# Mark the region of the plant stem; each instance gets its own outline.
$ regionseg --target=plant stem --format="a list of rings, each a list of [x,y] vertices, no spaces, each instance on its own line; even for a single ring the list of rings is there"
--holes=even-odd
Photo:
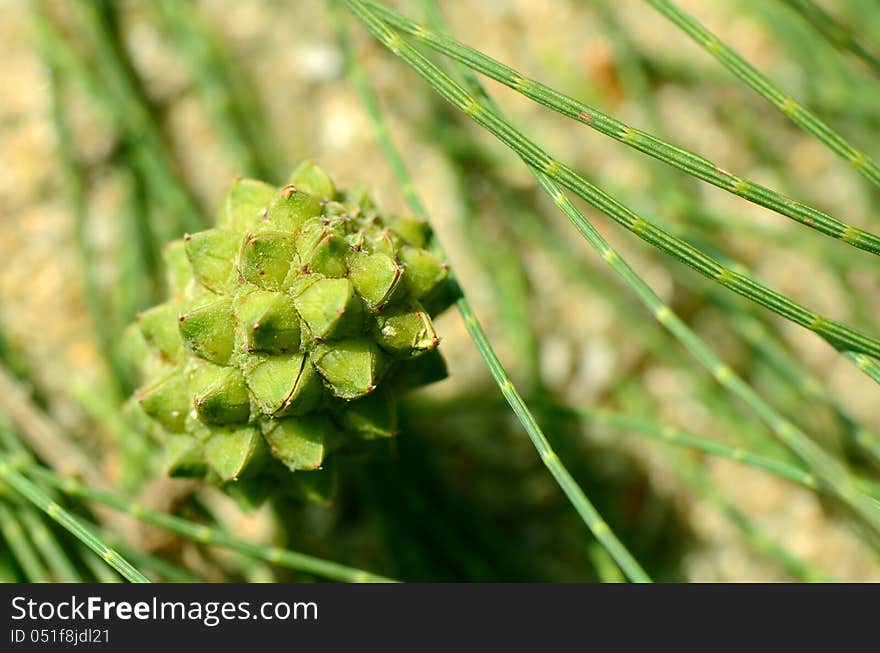
[[[556,160],[443,73],[370,12],[363,3],[353,0],[344,0],[383,44],[408,63],[446,99],[516,152],[530,165],[583,199],[650,244],[671,255],[708,278],[737,293],[816,333],[837,349],[857,352],[880,358],[880,341],[860,333],[845,325],[815,313],[777,292],[726,266],[684,241],[673,236],[632,211],[603,191],[580,176],[571,168]]]
[[[546,172],[538,178],[541,184],[582,235],[635,292],[656,319],[674,335],[711,373],[718,382],[744,401],[768,424],[777,438],[803,460],[821,478],[834,488],[837,495],[880,534],[880,503],[860,492],[844,466],[828,454],[792,423],[782,417],[710,350],[629,266],[560,190],[552,182],[553,174],[563,170],[564,166],[554,161],[491,110],[421,55],[357,0],[343,1],[378,40],[412,67],[445,98],[516,150],[527,163]],[[625,209],[640,226],[635,232],[642,236],[648,231],[647,222]],[[624,208],[597,188],[591,187],[618,207]],[[671,236],[650,225],[659,233],[671,240]],[[606,205],[596,203],[597,207],[609,212]],[[737,274],[725,268],[727,274]],[[501,376],[499,386],[505,380]]]
[[[838,418],[851,441],[871,457],[875,462],[880,463],[880,436],[859,424],[825,386],[820,378],[812,374],[798,361],[789,354],[759,319],[746,313],[734,318],[733,325],[742,338],[779,373],[781,377],[793,385],[797,391],[805,396],[826,404]],[[859,361],[852,360],[856,365]]]
[[[475,203],[466,189],[462,187],[461,194],[465,205],[467,240],[471,242],[475,252],[481,253],[485,260],[483,266],[490,281],[494,285],[499,313],[499,321],[508,332],[513,350],[521,354],[525,372],[523,376],[530,380],[532,393],[539,394],[543,391],[538,336],[532,324],[531,295],[525,264],[515,246],[516,236],[510,236],[487,224],[481,229],[474,228],[473,224],[480,221]],[[482,181],[483,165],[469,160],[468,153],[452,148],[446,148],[452,163],[458,168],[458,177],[463,185],[465,178],[478,176]],[[432,27],[442,33],[447,31],[443,17],[438,5],[432,0],[422,0],[421,4]],[[516,210],[509,198],[502,195],[500,215],[507,215]],[[474,74],[462,65],[461,72],[468,85],[480,85]],[[431,130],[441,145],[445,145],[443,138],[435,130]],[[474,154],[474,149],[470,147],[470,154]]]
[[[826,235],[875,254],[880,254],[880,237],[845,223],[810,206],[796,201],[756,182],[734,175],[702,156],[672,144],[657,136],[635,128],[591,106],[579,101],[524,75],[510,67],[450,37],[432,30],[374,2],[366,2],[370,9],[394,27],[432,48],[503,84],[540,104],[577,121],[630,147],[664,162],[714,186],[769,209]]]
[[[371,7],[375,8],[377,12],[386,17],[396,25],[399,24],[406,32],[426,41],[430,38],[432,40],[428,44],[469,65],[473,65],[477,69],[517,90],[529,89],[531,83],[537,84],[541,88],[545,90],[550,98],[562,98],[570,103],[568,114],[564,109],[562,112],[582,120],[584,116],[583,111],[587,111],[587,115],[596,115],[600,117],[600,121],[589,121],[591,125],[602,131],[601,126],[607,124],[611,125],[609,135],[616,133],[625,134],[634,130],[610,117],[600,113],[589,113],[590,111],[595,112],[593,108],[581,104],[531,80],[525,80],[529,83],[518,81],[524,79],[519,73],[453,40],[431,31],[383,7],[370,3]],[[835,337],[829,332],[824,334],[819,331],[826,331],[821,324],[828,319],[818,315],[813,315],[808,323],[803,321],[806,315],[798,318],[795,314],[802,310],[806,310],[776,293],[755,283],[740,271],[735,271],[705,257],[717,267],[711,275],[706,273],[705,269],[698,267],[692,262],[682,258],[679,253],[671,250],[663,250],[669,251],[675,256],[690,266],[694,268],[725,286],[798,323],[818,333],[837,349],[841,350],[848,359],[856,363],[859,369],[880,384],[880,365],[862,356],[856,361],[852,355],[845,352],[852,347],[839,346]],[[661,241],[653,242],[637,231],[633,229],[615,215],[608,214],[613,218],[644,239],[663,249]],[[617,209],[622,209],[630,214],[630,221],[637,225],[648,224],[641,217],[635,216],[624,207],[618,205]],[[787,198],[779,196],[779,208],[792,207],[797,205]],[[462,57],[456,47],[474,56],[475,62]],[[762,299],[750,295],[756,290],[769,291],[770,297],[763,293]],[[805,214],[801,216],[809,223],[815,223],[815,217]],[[592,201],[579,192],[582,197],[607,213],[606,209]],[[786,306],[779,304],[775,307],[768,302],[780,301]],[[692,253],[703,254],[694,248],[690,248]],[[614,203],[614,200],[606,195],[604,199]],[[551,159],[547,165],[554,167],[555,163]],[[657,137],[650,136],[653,140],[662,143]],[[693,154],[697,158],[697,162],[706,160]],[[710,168],[718,169],[714,164],[709,164]],[[680,239],[676,239],[678,244],[685,243]],[[738,282],[734,284],[729,282],[734,279]],[[477,116],[473,116],[476,121],[480,122]],[[440,47],[441,43],[450,47]],[[555,108],[562,110],[556,105],[551,105]],[[845,228],[845,232],[849,228],[840,223]],[[814,211],[810,207],[806,207],[810,211]],[[660,234],[668,235],[660,230]],[[859,348],[855,353],[863,351]],[[783,312],[777,309],[782,308]],[[680,148],[675,148],[677,152]],[[594,189],[600,193],[599,189]],[[771,193],[768,189],[764,189]]]
[[[84,545],[80,545],[80,554],[84,563],[92,574],[98,583],[107,584],[123,583],[122,577],[111,568],[93,551]]]
[[[459,287],[456,305],[467,329],[495,382],[529,436],[543,462],[591,532],[614,559],[629,579],[636,582],[650,582],[650,578],[614,533],[576,482],[552,448],[546,436],[509,377],[488,339],[465,294]],[[381,111],[362,70],[352,53],[343,27],[337,19],[339,39],[353,84],[360,95],[370,117],[377,137],[407,202],[416,215],[428,221],[428,212],[417,194],[403,162],[391,140],[381,115]],[[445,260],[449,260],[435,236],[431,246]],[[344,3],[357,13],[359,9],[350,2]]]
[[[837,416],[851,442],[867,453],[876,461],[880,461],[880,438],[857,424],[817,377],[812,376],[806,368],[793,360],[753,311],[746,311],[731,297],[719,289],[710,286],[708,293],[702,290],[697,291],[719,306],[726,312],[734,314],[733,326],[758,354],[772,363],[775,370],[805,396],[818,399],[830,407]],[[662,134],[662,126],[652,92],[643,56],[639,54],[627,31],[621,27],[605,1],[597,4],[605,27],[615,42],[614,54],[621,71],[625,92],[636,99],[644,107],[651,130]],[[660,169],[651,192],[659,197],[672,196],[670,202],[679,207],[678,212],[689,216],[698,216],[722,233],[739,224],[705,213],[689,187],[685,187],[681,177],[669,174],[669,169]],[[804,235],[799,232],[795,234],[784,234],[768,229],[755,233],[754,224],[747,229],[763,240],[774,237],[787,247],[791,246],[792,235]],[[811,239],[804,242],[804,246],[818,245],[823,248],[819,253],[826,262],[831,255],[846,254],[845,250],[824,247],[823,242]],[[835,259],[835,267],[841,278],[860,258],[849,256]],[[687,287],[694,287],[693,280],[688,274],[675,274]]]
[[[689,36],[696,43],[705,50],[736,76],[776,107],[794,123],[819,140],[876,185],[880,187],[880,166],[864,152],[856,148],[813,113],[777,86],[742,57],[670,0],[645,0]]]
[[[104,536],[108,542],[112,543],[118,550],[140,568],[151,570],[163,578],[171,582],[186,583],[196,583],[205,582],[205,580],[175,565],[155,556],[144,553],[136,548],[124,544],[109,537]]]
[[[679,469],[680,474],[737,526],[754,546],[768,555],[795,576],[807,580],[825,580],[826,576],[791,554],[786,549],[762,532],[722,494],[715,488],[697,464],[680,456],[686,464],[684,473]],[[642,422],[637,425],[650,435],[662,437],[683,445],[696,443],[717,455],[726,455],[733,458],[743,457],[748,458],[747,463],[776,470],[775,461],[754,455],[739,448],[735,449],[715,442],[697,439],[676,429],[657,429]],[[462,74],[469,90],[489,107],[496,111],[501,112],[471,71],[463,66]],[[793,480],[814,489],[818,486],[815,477],[800,469],[784,465],[784,472],[793,473]],[[552,197],[562,192],[553,182],[539,171],[531,168],[536,177]],[[431,25],[439,31],[443,31],[442,19],[439,15],[439,10],[429,13]],[[554,414],[580,417],[579,413],[572,411],[566,412],[555,405],[550,412]],[[433,10],[437,6],[430,0],[424,1]],[[608,415],[593,413],[599,419]],[[621,421],[626,422],[626,416],[617,416]]]

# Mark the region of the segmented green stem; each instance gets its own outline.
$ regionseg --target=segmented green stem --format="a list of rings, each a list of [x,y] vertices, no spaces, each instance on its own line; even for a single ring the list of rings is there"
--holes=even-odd
[[[633,582],[651,582],[649,577],[616,536],[572,477],[554,451],[530,410],[508,377],[469,304],[460,300],[457,305],[470,335],[483,356],[493,378],[510,406],[525,429],[539,454],[542,461],[575,508],[590,531],[615,560],[627,577]]]
[[[710,287],[707,298],[717,303],[726,311],[737,315],[733,325],[762,357],[772,362],[777,372],[805,396],[819,399],[834,411],[852,442],[880,462],[880,439],[856,422],[825,387],[822,382],[791,357],[752,311],[746,311],[721,289]],[[653,132],[662,133],[648,77],[643,58],[637,53],[627,31],[622,28],[606,2],[599,2],[598,8],[604,18],[606,29],[615,40],[615,58],[620,62],[621,74],[627,94],[636,97],[646,108],[649,124]],[[732,227],[743,228],[740,223],[720,219],[702,209],[690,189],[683,186],[681,177],[668,174],[670,169],[661,169],[653,186],[653,192],[661,196],[673,189],[678,191],[674,201],[680,212],[692,220],[697,216],[708,224],[728,232]],[[833,257],[837,274],[842,277],[854,264],[860,262],[872,265],[871,259],[851,256],[843,249],[825,247],[824,242],[806,238],[804,233],[782,233],[767,228],[758,230],[761,240],[771,238],[789,247],[793,236],[797,236],[800,246],[814,249],[819,246],[823,261]],[[692,286],[694,281],[688,274],[677,274],[685,285]],[[754,236],[756,224],[748,227]],[[752,274],[747,270],[741,270],[746,274]]]
[[[863,372],[880,385],[880,365],[876,361],[861,353],[850,351],[843,351],[842,353],[845,358],[854,364],[857,368]]]
[[[847,360],[856,366],[862,372],[877,383],[880,384],[880,364],[874,359],[859,352],[848,350],[844,348],[838,348],[839,353]],[[748,267],[742,264],[736,264],[737,268],[744,276],[748,276],[752,274]]]
[[[169,561],[141,551],[135,547],[127,544],[109,531],[92,522],[81,519],[82,523],[94,531],[99,533],[103,541],[117,550],[139,568],[153,571],[160,577],[171,582],[205,582],[204,579]],[[32,459],[27,460],[32,463]]]
[[[650,244],[671,255],[715,282],[734,291],[819,335],[837,349],[850,350],[880,358],[880,341],[860,333],[838,322],[817,314],[750,278],[725,266],[696,248],[664,231],[629,209],[562,163],[554,159],[437,68],[388,27],[361,2],[345,0],[381,42],[410,65],[446,99],[516,152],[530,165],[580,197]]]
[[[529,98],[568,117],[572,118],[626,145],[664,162],[710,184],[778,213],[826,235],[875,254],[880,254],[880,236],[856,228],[803,203],[798,202],[756,182],[732,174],[706,158],[670,143],[656,136],[628,125],[596,108],[581,102],[522,74],[510,67],[448,36],[431,30],[379,4],[368,2],[369,8],[394,27],[432,48],[503,84]]]
[[[144,553],[136,548],[128,546],[106,534],[101,534],[104,538],[130,560],[140,568],[150,570],[162,578],[170,582],[185,583],[207,582],[202,578],[195,575],[184,569],[161,558]]]
[[[115,584],[124,582],[121,576],[111,568],[93,551],[84,545],[80,545],[80,553],[84,563],[95,579],[98,583],[107,584]]]
[[[758,552],[770,558],[796,578],[812,582],[827,582],[831,580],[824,571],[816,568],[790,551],[778,540],[758,526],[747,514],[740,510],[726,493],[714,483],[706,468],[691,456],[680,452],[673,457],[679,477],[708,502],[743,535],[748,544]],[[631,383],[631,389],[622,400],[627,405],[654,407],[654,401],[639,383]],[[714,410],[710,402],[710,410],[716,414],[721,411]]]
[[[494,288],[494,295],[499,313],[499,321],[509,336],[512,350],[520,354],[525,372],[522,376],[529,381],[533,392],[542,390],[538,338],[532,323],[532,316],[530,292],[525,265],[511,237],[488,224],[476,226],[480,219],[474,202],[464,186],[473,171],[473,163],[452,148],[447,148],[448,156],[457,169],[458,182],[461,187],[461,200],[465,206],[465,229],[473,250],[482,254],[475,259],[484,258],[482,266],[487,277]],[[432,0],[422,0],[421,4],[431,25],[441,33],[446,31],[444,20],[437,4]],[[501,215],[507,215],[516,210],[509,198],[502,196]],[[479,83],[470,69],[461,66],[463,75],[468,85]],[[442,132],[431,130],[438,142],[445,145]],[[483,168],[479,165],[477,172],[482,174]]]
[[[849,129],[862,131],[866,143],[875,134],[877,125],[876,98],[868,91],[872,81],[865,78],[865,72],[871,74],[870,66],[863,69],[857,65],[852,67],[843,57],[835,56],[833,43],[811,24],[789,6],[778,2],[751,2],[748,9],[786,50],[785,57],[800,66],[799,85],[802,89],[801,101],[830,122],[845,121]],[[855,6],[851,6],[850,23],[867,32],[871,25],[862,21]],[[864,3],[872,18],[876,16],[876,7],[870,8]],[[838,3],[826,4],[831,10]],[[718,67],[714,71],[729,74]],[[841,54],[845,56],[850,53],[841,50]]]
[[[540,402],[539,407],[550,412],[565,416],[611,424],[620,428],[635,429],[661,440],[693,448],[700,451],[735,460],[776,473],[810,489],[817,489],[818,483],[814,475],[798,467],[749,452],[740,447],[731,447],[722,443],[694,436],[673,427],[661,427],[646,420],[633,419],[626,415],[611,413],[607,411],[584,411],[552,403]],[[500,109],[488,94],[471,69],[460,63],[460,71],[467,87],[472,93],[489,107],[501,115]],[[424,0],[423,4],[428,11],[429,22],[434,29],[441,33],[446,31],[438,8],[433,0]],[[554,182],[538,171],[531,168],[536,177],[545,187],[551,189],[551,198],[562,192]]]
[[[285,549],[263,546],[240,540],[215,528],[144,507],[114,494],[89,487],[72,478],[67,478],[20,458],[18,465],[31,477],[70,496],[98,503],[129,515],[139,520],[161,527],[198,543],[229,549],[256,559],[263,560],[275,565],[342,582],[396,582],[391,579],[368,572]],[[2,469],[17,474],[11,465],[7,464]]]
[[[688,35],[692,40],[705,50],[736,76],[776,107],[794,123],[818,139],[876,185],[880,186],[880,166],[864,152],[856,148],[808,109],[782,90],[741,56],[670,0],[645,0]]]
[[[739,315],[734,321],[734,326],[749,343],[756,347],[767,360],[772,360],[776,369],[800,391],[807,396],[819,399],[825,403],[839,416],[853,442],[873,457],[880,461],[880,438],[861,426],[849,416],[840,404],[824,386],[822,382],[813,376],[800,364],[792,360],[782,347],[771,335],[760,319],[751,311],[746,311],[720,288],[712,287],[706,292],[700,291],[726,311]],[[880,383],[880,366],[872,359],[864,355],[841,351],[841,355],[874,381]],[[720,261],[731,267],[736,266],[741,273],[751,276],[753,272],[740,263],[731,262],[721,255]],[[693,279],[687,275],[679,274],[677,270],[673,270],[675,277],[688,287],[693,287]],[[694,206],[693,200],[688,197],[684,202],[685,206]],[[700,245],[698,241],[694,240],[695,244]]]
[[[471,195],[473,170],[453,153],[448,153],[450,164],[454,167],[457,186],[461,197],[464,233],[476,260],[480,262],[481,270],[492,290],[492,296],[502,334],[509,343],[509,350],[518,353],[518,369],[526,392],[531,392],[540,385],[539,344],[532,322],[533,314],[529,286],[522,258],[507,234],[481,218]],[[506,214],[508,207],[503,207],[502,214]]]
[[[464,293],[460,290],[456,304],[457,308],[471,337],[497,385],[527,433],[545,465],[590,531],[614,559],[629,579],[636,582],[650,582],[650,578],[610,528],[560,460],[531,412],[512,382],[496,354]],[[428,212],[417,194],[403,162],[391,140],[376,99],[366,80],[364,73],[353,55],[344,30],[337,19],[341,47],[346,58],[350,76],[366,107],[381,146],[398,181],[405,198],[414,213],[425,220],[429,220]],[[431,246],[445,259],[449,259],[435,237]],[[345,2],[347,6],[359,15],[362,9],[357,3]]]
[[[858,490],[846,469],[793,424],[780,415],[728,366],[670,309],[605,240],[569,199],[545,178],[538,178],[544,188],[584,237],[633,290],[652,315],[712,374],[716,381],[751,407],[771,429],[778,439],[804,461],[844,502],[849,504],[880,533],[880,504]]]
[[[612,136],[621,135],[622,142],[627,142],[630,134],[643,134],[609,116],[602,114],[593,108],[566,97],[532,80],[527,80],[514,70],[441,34],[437,34],[379,5],[370,5],[391,22],[443,52],[503,83],[532,97],[526,90],[533,86],[549,94],[549,100],[543,103],[555,108],[565,114],[582,120],[587,116],[599,116],[601,121],[594,120],[588,124]],[[858,367],[875,381],[880,382],[880,365],[861,355],[856,363]],[[781,207],[781,212],[786,215],[784,207],[798,208],[798,204],[787,198],[778,195],[777,207],[767,206],[775,210]],[[693,156],[695,164],[707,161],[703,158],[665,144],[683,156]],[[568,112],[553,102],[556,97],[568,102]],[[814,216],[807,214],[801,216],[809,225],[815,222]],[[653,142],[664,143],[656,137],[648,135]],[[730,177],[735,185],[739,185],[739,178]],[[837,233],[844,233],[850,228],[840,223],[845,229]],[[713,164],[709,163],[709,168],[718,168]],[[808,213],[815,210],[806,206]],[[854,360],[851,355],[847,355],[847,359]],[[774,193],[768,189],[762,189],[766,192]],[[602,127],[609,127],[608,131]]]
[[[0,454],[0,478],[12,487],[33,504],[44,512],[97,554],[109,565],[131,582],[145,583],[150,581],[116,551],[107,546],[57,503],[51,499],[37,486],[16,470],[13,462],[8,456]]]
[[[625,583],[626,579],[622,574],[618,566],[608,553],[597,540],[593,540],[588,543],[587,547],[588,555],[595,570],[598,578],[601,583]]]
[[[69,559],[66,553],[37,511],[28,504],[23,503],[18,508],[19,515],[27,530],[32,536],[34,543],[40,550],[52,570],[56,580],[63,582],[82,582],[81,576]],[[4,417],[0,414],[0,446],[4,447],[10,452],[25,457],[22,459],[30,459],[30,454],[22,442],[13,431]],[[90,556],[95,556],[90,550],[84,549]],[[106,569],[106,565],[99,560],[99,564]],[[88,528],[95,529],[94,525],[87,524]],[[55,498],[49,493],[50,498]]]
[[[812,377],[805,368],[790,357],[776,339],[771,337],[763,323],[750,315],[736,318],[733,324],[745,340],[755,348],[759,355],[771,363],[794,388],[806,397],[820,400],[831,408],[838,416],[855,444],[880,461],[880,440],[877,435],[859,425],[816,376]],[[589,291],[606,293],[608,302],[615,310],[627,312],[629,324],[634,324],[627,333],[638,339],[652,354],[661,358],[668,357],[672,351],[664,340],[656,337],[657,332],[637,316],[630,306],[624,303],[621,296],[608,291],[606,283],[588,266],[587,262],[572,254],[571,245],[554,230],[534,226],[522,235],[530,242],[542,242],[560,262],[563,270],[576,282],[585,286]],[[736,311],[741,310],[729,295],[718,289],[709,293],[708,297],[726,311]],[[511,226],[517,229],[525,229],[529,220],[535,219],[523,212]],[[684,284],[689,285],[693,280],[685,275],[680,275]],[[880,497],[872,488],[871,493]]]
[[[654,328],[653,324],[644,320],[635,300],[629,296],[620,293],[620,286],[616,283],[609,283],[614,273],[601,262],[602,267],[595,266],[574,249],[572,242],[555,228],[549,228],[535,214],[516,206],[511,212],[510,228],[514,230],[522,242],[532,244],[537,243],[549,253],[567,279],[593,295],[599,297],[613,310],[620,329],[661,361],[669,361],[676,352],[670,349],[666,334]]]
[[[555,162],[405,42],[358,0],[343,1],[378,39],[425,78],[442,96],[507,143],[507,139],[501,136],[513,135],[511,143],[524,142],[532,147],[520,153],[524,161],[545,174],[539,176],[539,182],[582,235],[633,290],[658,321],[672,333],[712,374],[719,383],[748,404],[770,427],[777,438],[803,460],[815,473],[832,487],[839,498],[850,506],[880,534],[880,503],[860,492],[846,469],[793,424],[781,416],[715,355],[627,264],[552,181],[548,168],[553,172],[561,171],[564,166]],[[528,156],[536,152],[540,154],[537,166]],[[633,218],[646,225],[645,221],[633,214]]]

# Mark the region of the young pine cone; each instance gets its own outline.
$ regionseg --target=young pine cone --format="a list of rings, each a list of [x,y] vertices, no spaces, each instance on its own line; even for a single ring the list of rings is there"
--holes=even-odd
[[[244,486],[270,478],[307,494],[322,483],[320,470],[328,453],[354,439],[388,438],[396,433],[395,394],[446,376],[431,316],[446,308],[453,298],[446,265],[428,249],[429,227],[421,220],[380,215],[365,191],[336,191],[328,175],[308,161],[295,170],[290,184],[279,189],[253,179],[236,180],[226,199],[216,227],[168,244],[165,255],[169,279],[169,301],[139,314],[138,327],[145,343],[136,361],[145,381],[135,395],[144,412],[157,424],[168,453],[171,475],[208,476],[216,482]],[[297,474],[280,474],[284,467]]]

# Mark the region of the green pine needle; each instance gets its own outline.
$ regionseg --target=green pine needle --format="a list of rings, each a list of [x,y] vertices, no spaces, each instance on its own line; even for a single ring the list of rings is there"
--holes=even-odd
[[[511,147],[531,166],[545,174],[539,178],[541,184],[585,238],[611,267],[630,285],[655,318],[676,336],[712,374],[718,382],[747,403],[770,427],[777,438],[811,467],[817,475],[834,488],[838,496],[849,505],[876,531],[880,534],[880,503],[860,491],[846,469],[793,424],[782,417],[711,351],[629,266],[553,183],[558,181],[567,186],[568,177],[559,173],[567,168],[553,160],[496,113],[455,82],[415,50],[358,0],[344,0],[345,4],[384,45],[411,66],[446,99]],[[596,192],[583,199],[607,199],[609,203],[595,201],[595,205],[613,217],[618,216],[617,207],[632,216],[632,223],[623,223],[643,238],[649,233],[662,234],[667,245],[677,240],[630,212],[597,188],[581,180]],[[724,274],[747,278],[722,267],[700,252],[698,256],[725,270]],[[673,250],[680,259],[688,262],[681,248]]]
[[[679,28],[708,53],[805,131],[814,136],[873,183],[880,187],[880,167],[869,155],[855,147],[812,112],[780,88],[721,40],[670,0],[645,0]]]
[[[434,49],[497,81],[531,99],[639,151],[649,155],[710,184],[776,212],[819,232],[874,254],[880,254],[880,236],[866,232],[802,203],[796,201],[756,182],[732,174],[706,158],[629,125],[593,107],[561,93],[452,38],[429,29],[379,4],[367,1],[369,8],[395,28]]]
[[[456,303],[467,330],[500,390],[529,436],[540,456],[542,461],[579,514],[589,530],[611,555],[629,579],[636,582],[650,582],[650,578],[613,532],[557,456],[536,420],[509,377],[477,318],[465,294],[461,292]],[[418,216],[428,221],[428,213],[416,192],[402,160],[389,137],[376,99],[368,85],[364,74],[351,52],[344,29],[340,27],[338,31],[352,81],[361,96],[373,124],[376,135],[412,211]],[[435,238],[434,247],[444,259],[449,259]]]

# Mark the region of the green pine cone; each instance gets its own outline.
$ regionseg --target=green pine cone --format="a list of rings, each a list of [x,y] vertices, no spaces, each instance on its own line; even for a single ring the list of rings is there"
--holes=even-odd
[[[280,189],[251,179],[238,179],[228,193],[216,228],[187,236],[165,248],[170,300],[139,315],[138,326],[143,342],[132,351],[143,380],[135,398],[164,442],[171,475],[207,476],[249,501],[259,500],[280,484],[306,498],[326,498],[326,455],[351,441],[389,438],[396,433],[395,394],[446,376],[432,317],[449,305],[448,267],[426,248],[431,233],[424,221],[380,215],[365,190],[337,191],[325,171],[306,161],[295,170],[290,184]]]

